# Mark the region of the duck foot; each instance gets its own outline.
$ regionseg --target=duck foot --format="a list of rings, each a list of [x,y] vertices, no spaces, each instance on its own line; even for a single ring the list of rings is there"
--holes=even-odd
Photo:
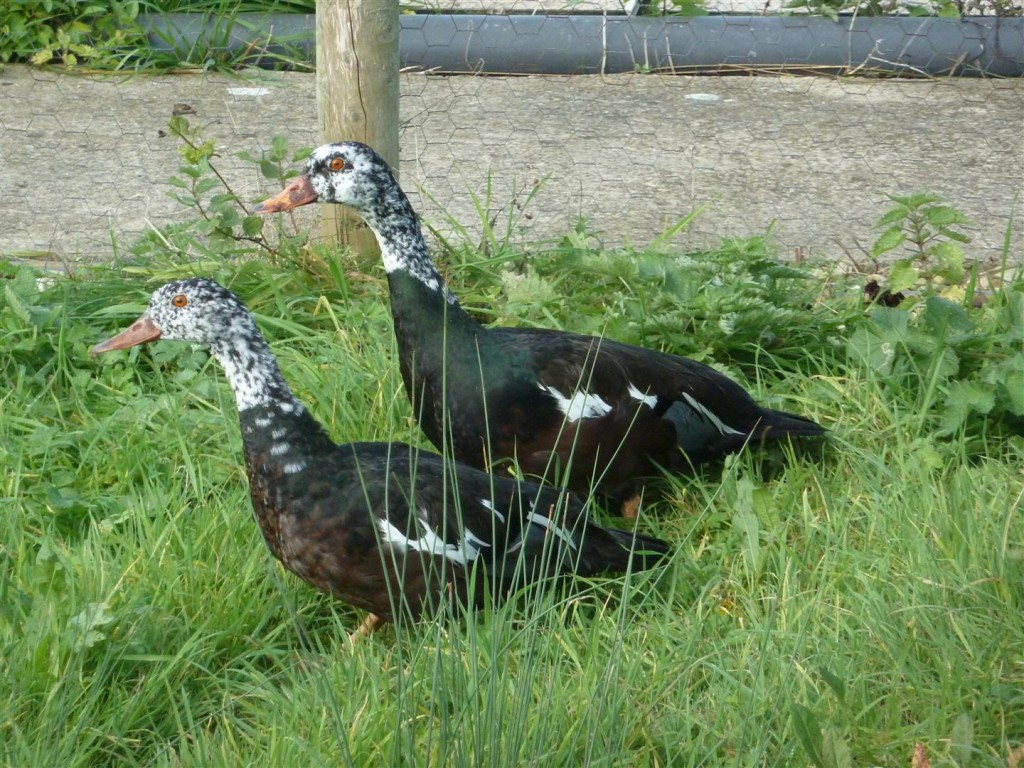
[[[384,620],[370,612],[359,627],[354,632],[350,634],[348,638],[350,645],[354,645],[359,639],[370,636],[377,628],[383,625]]]

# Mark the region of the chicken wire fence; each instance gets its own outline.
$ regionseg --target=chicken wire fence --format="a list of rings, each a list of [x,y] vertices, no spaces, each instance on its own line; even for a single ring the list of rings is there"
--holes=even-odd
[[[864,261],[879,231],[873,226],[889,205],[887,196],[923,189],[941,195],[970,218],[968,256],[988,261],[1001,259],[1009,231],[1012,258],[1020,259],[1021,203],[1024,181],[1024,80],[990,77],[882,77],[880,71],[795,75],[736,66],[725,76],[681,74],[638,62],[630,72],[571,75],[449,75],[416,65],[401,75],[401,181],[429,225],[448,235],[464,229],[478,239],[486,221],[511,240],[527,244],[585,230],[605,245],[646,245],[695,212],[695,218],[671,239],[682,249],[706,247],[725,237],[770,233],[782,256],[811,254]],[[12,66],[0,73],[0,181],[6,210],[0,234],[0,253],[70,259],[107,257],[146,231],[195,215],[168,197],[165,181],[179,166],[178,143],[165,129],[173,112],[180,111],[219,151],[218,168],[240,196],[255,201],[274,188],[253,166],[234,157],[239,150],[256,154],[280,134],[294,147],[314,147],[318,142],[314,74],[260,71],[237,77],[215,73],[123,78],[85,77]],[[315,229],[306,210],[299,225]]]

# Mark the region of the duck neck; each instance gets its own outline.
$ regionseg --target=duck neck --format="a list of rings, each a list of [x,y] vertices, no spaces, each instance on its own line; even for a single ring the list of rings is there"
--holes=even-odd
[[[235,395],[237,407],[240,413],[258,406],[280,406],[284,412],[300,412],[305,409],[295,397],[281,373],[278,365],[266,341],[253,324],[251,328],[229,340],[219,340],[210,345],[210,351],[222,366]]]
[[[403,315],[409,311],[409,332],[415,332],[417,325],[425,322],[431,326],[429,318],[446,318],[443,324],[451,330],[460,326],[471,327],[477,326],[460,305],[432,260],[418,218],[407,197],[397,183],[382,185],[380,195],[368,209],[359,212],[376,235],[389,284],[396,324],[404,324],[406,319]]]
[[[265,340],[253,324],[248,334],[233,341],[222,341],[211,345],[211,351],[223,367],[236,398],[248,473],[254,498],[269,499],[271,477],[295,476],[298,480],[318,456],[327,454],[336,448],[327,432],[294,395],[281,373],[277,362]],[[256,511],[272,548],[267,526],[271,508],[264,504]]]

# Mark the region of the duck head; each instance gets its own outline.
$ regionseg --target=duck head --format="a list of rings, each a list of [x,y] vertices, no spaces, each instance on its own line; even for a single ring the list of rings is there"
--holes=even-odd
[[[393,173],[381,157],[370,146],[357,142],[342,142],[323,145],[314,150],[307,160],[303,173],[294,179],[278,194],[253,207],[253,213],[267,214],[286,211],[315,202],[345,204],[364,214],[381,202],[383,192],[397,186]]]
[[[148,307],[142,316],[123,332],[93,347],[90,351],[91,355],[122,349],[162,339],[182,340],[213,346],[221,339],[250,330],[251,316],[231,292],[214,281],[204,278],[193,278],[167,283],[152,294]]]

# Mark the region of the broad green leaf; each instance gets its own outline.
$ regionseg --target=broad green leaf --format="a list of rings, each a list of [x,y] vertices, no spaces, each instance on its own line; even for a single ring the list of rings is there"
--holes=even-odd
[[[875,224],[875,228],[887,227],[891,225],[901,223],[906,219],[907,213],[906,209],[902,207],[894,207],[887,211]]]
[[[956,351],[950,346],[943,346],[939,348],[938,359],[933,361],[933,365],[930,370],[932,375],[936,376],[940,380],[948,379],[954,376],[959,372],[960,366],[960,358]]]
[[[971,413],[988,414],[995,405],[995,395],[991,385],[962,380],[949,383],[943,406],[940,430],[941,434],[951,434],[961,427],[967,420]]]
[[[938,268],[934,271],[948,283],[953,284],[958,284],[962,282],[965,276],[964,255],[960,248],[952,242],[942,242],[935,245],[930,249],[930,253],[938,260]]]
[[[92,647],[104,639],[107,635],[99,630],[114,621],[115,617],[108,612],[109,606],[105,601],[97,603],[91,603],[80,613],[68,621],[68,633],[72,646],[78,652]]]
[[[1024,341],[1024,291],[1009,290],[1004,292],[1005,303],[998,310],[998,325],[1006,342]]]
[[[973,239],[966,234],[945,228],[939,228],[937,233],[944,237],[962,243],[970,243]]]
[[[1005,360],[995,369],[994,376],[999,386],[1000,398],[1005,404],[1006,410],[1016,416],[1024,416],[1024,353],[1017,353],[1013,356]]]
[[[844,701],[846,696],[846,686],[843,679],[826,667],[820,667],[818,671],[823,680],[832,690],[840,701]]]
[[[856,330],[847,343],[847,352],[850,358],[885,376],[891,373],[896,354],[896,349],[892,342],[883,341],[874,329],[863,327]]]
[[[753,512],[743,511],[734,513],[732,520],[733,529],[743,536],[743,548],[752,573],[758,573],[760,569],[761,557],[760,532],[760,525],[757,517]],[[749,498],[746,503],[750,503]]]
[[[917,191],[901,198],[894,198],[907,204],[907,207],[916,210],[926,206],[942,202],[942,197],[935,193]]]
[[[832,727],[825,727],[822,733],[822,754],[823,760],[826,764],[835,768],[853,768],[854,762],[849,748],[843,736]]]
[[[242,221],[243,232],[247,235],[251,237],[258,235],[261,231],[264,223],[266,219],[263,216],[256,215],[245,217]]]
[[[950,742],[950,749],[951,757],[961,766],[968,766],[973,764],[972,758],[974,753],[973,743],[974,739],[973,725],[970,715],[966,712],[962,712],[956,719],[953,726]]]
[[[974,324],[964,308],[953,302],[938,296],[928,296],[924,303],[924,309],[920,317],[928,329],[935,335],[944,337],[952,333],[965,333],[974,330]]]
[[[816,716],[806,707],[794,702],[791,706],[791,716],[795,735],[812,763],[819,768],[827,768],[822,756],[821,747],[822,735]]]
[[[972,410],[982,414],[988,414],[994,406],[995,400],[994,393],[990,387],[980,383],[968,381],[959,381],[950,384],[945,403],[947,407],[960,408],[967,410]]]
[[[6,302],[12,313],[27,325],[31,320],[31,314],[27,303],[13,290],[11,286],[4,284],[4,295]]]
[[[919,277],[919,273],[916,267],[908,260],[901,260],[894,263],[890,269],[888,279],[888,289],[894,293],[907,290],[913,288],[916,284]]]
[[[876,258],[883,254],[893,250],[901,245],[905,240],[905,235],[902,229],[899,225],[894,225],[882,233],[872,246],[871,253],[872,258]]]
[[[263,177],[274,180],[279,179],[281,172],[278,164],[269,160],[261,160],[259,163],[260,172]]]
[[[965,224],[969,223],[968,219],[958,210],[950,206],[941,204],[927,207],[924,212],[926,220],[934,227],[944,227],[953,224]]]
[[[211,205],[216,206],[220,206],[229,205],[233,207],[237,200],[236,196],[233,193],[225,192],[211,196],[210,201]]]
[[[204,194],[218,187],[220,184],[219,179],[208,177],[206,178],[202,178],[197,181],[194,192],[198,195]]]

